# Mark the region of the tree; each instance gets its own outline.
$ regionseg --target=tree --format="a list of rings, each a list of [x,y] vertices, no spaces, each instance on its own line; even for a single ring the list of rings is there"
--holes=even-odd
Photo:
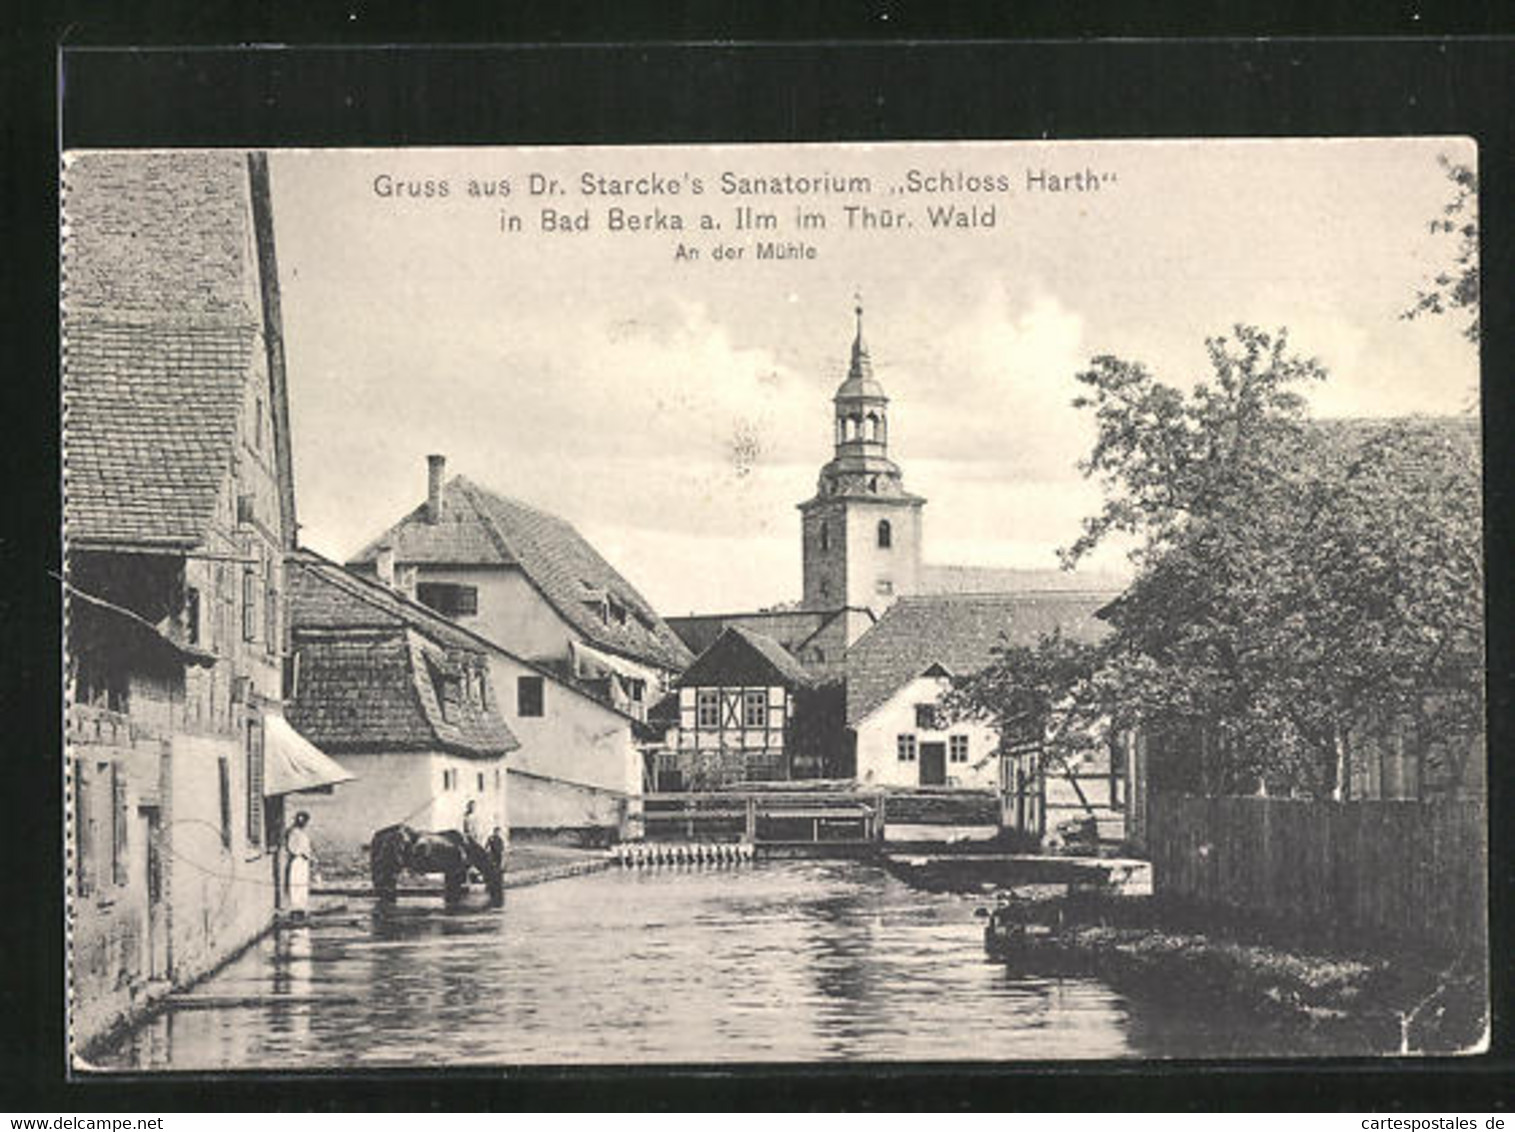
[[[1068,767],[1106,728],[1105,705],[1087,686],[1102,669],[1105,657],[1099,645],[1075,641],[1056,632],[1043,638],[1034,646],[1008,645],[993,649],[994,663],[957,681],[942,701],[945,712],[952,718],[971,718],[993,725],[1007,748],[1027,738],[1039,744],[1044,768]]]
[[[1427,744],[1475,732],[1482,724],[1482,556],[1480,483],[1473,421],[1464,418],[1386,422],[1310,422],[1298,387],[1326,376],[1319,363],[1290,353],[1285,335],[1238,326],[1233,337],[1208,341],[1213,377],[1187,393],[1158,381],[1142,366],[1105,355],[1078,377],[1086,390],[1076,403],[1096,416],[1096,441],[1082,469],[1103,484],[1106,501],[1064,557],[1073,563],[1117,531],[1136,537],[1138,577],[1105,613],[1114,631],[1097,649],[1076,650],[1053,638],[1033,650],[1005,650],[992,670],[963,685],[963,700],[1011,725],[1036,717],[1050,736],[1084,737],[1099,719],[1107,729],[1138,722],[1156,733],[1196,732],[1205,738],[1187,787],[1212,792],[1269,791],[1340,797],[1348,791],[1354,752],[1386,728],[1412,721]]]
[[[1452,162],[1443,154],[1437,158],[1453,186],[1453,194],[1440,215],[1429,222],[1431,232],[1454,237],[1457,246],[1451,254],[1451,266],[1434,276],[1428,289],[1418,290],[1415,303],[1401,314],[1401,318],[1412,319],[1428,314],[1442,314],[1452,310],[1468,311],[1469,321],[1463,332],[1470,341],[1478,342],[1480,335],[1479,301],[1480,297],[1480,273],[1478,253],[1478,224],[1477,174],[1470,166]]]

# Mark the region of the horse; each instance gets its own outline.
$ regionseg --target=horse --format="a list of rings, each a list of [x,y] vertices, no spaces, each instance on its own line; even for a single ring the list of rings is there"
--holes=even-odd
[[[375,832],[370,840],[370,862],[372,883],[381,903],[390,904],[396,899],[398,874],[405,869],[418,874],[441,873],[444,878],[444,899],[447,905],[455,905],[462,897],[469,867],[473,867],[484,879],[492,907],[503,903],[503,879],[501,871],[482,848],[470,842],[457,830],[429,832],[416,830],[402,823],[386,827]]]

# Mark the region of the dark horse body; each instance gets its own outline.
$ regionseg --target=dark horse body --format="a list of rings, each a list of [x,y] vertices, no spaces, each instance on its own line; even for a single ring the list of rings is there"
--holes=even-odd
[[[386,827],[376,832],[370,840],[370,862],[373,887],[381,902],[388,903],[395,901],[399,873],[406,870],[419,874],[440,873],[444,876],[444,896],[447,904],[453,904],[462,898],[469,867],[473,867],[484,879],[491,903],[497,905],[503,902],[503,883],[501,871],[482,848],[467,841],[460,832],[453,830],[433,832],[418,831],[402,824]]]

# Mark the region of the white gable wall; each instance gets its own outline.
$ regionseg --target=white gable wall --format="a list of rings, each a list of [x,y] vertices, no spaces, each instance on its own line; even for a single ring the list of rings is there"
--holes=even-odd
[[[566,792],[588,788],[630,798],[639,797],[642,791],[642,758],[632,739],[630,720],[509,656],[491,650],[489,664],[495,706],[522,746],[507,756],[509,771],[562,783]],[[511,826],[538,828],[561,824],[557,817],[528,812],[532,798],[550,795],[550,782],[545,786],[540,783],[509,798]],[[542,678],[542,715],[521,715],[520,677]]]
[[[392,751],[388,752],[342,752],[341,763],[355,778],[337,785],[330,794],[311,793],[288,796],[286,821],[301,809],[311,813],[310,835],[318,864],[328,869],[365,871],[368,845],[374,831],[400,822],[419,830],[461,830],[466,801],[475,800],[482,838],[497,824],[508,838],[506,757],[474,758],[447,752]]]
[[[452,583],[477,587],[478,614],[452,617],[458,623],[520,655],[535,658],[567,658],[569,641],[578,636],[518,567],[498,566],[486,568],[450,568],[421,565],[416,568],[416,582]]]
[[[920,784],[920,746],[927,742],[941,742],[946,748],[946,784],[966,787],[995,788],[999,787],[998,731],[986,724],[962,722],[949,725],[944,721],[942,730],[923,730],[917,726],[916,709],[917,704],[938,704],[951,685],[944,676],[920,676],[902,686],[890,698],[857,723],[856,773],[860,785],[913,786]],[[898,736],[906,734],[915,736],[916,755],[913,761],[901,761],[898,756]],[[951,762],[951,736],[965,736],[968,741],[968,762]]]
[[[579,631],[562,616],[518,567],[502,566],[476,569],[417,566],[416,581],[460,584],[477,587],[478,614],[452,617],[458,624],[516,654],[534,660],[573,661],[573,643],[587,644]],[[638,676],[647,684],[641,704],[623,704],[632,715],[650,705],[667,685],[668,674],[648,663],[615,656],[612,664],[618,671]]]

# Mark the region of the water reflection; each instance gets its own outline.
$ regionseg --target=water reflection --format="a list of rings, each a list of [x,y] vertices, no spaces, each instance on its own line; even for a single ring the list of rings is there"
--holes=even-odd
[[[361,903],[265,940],[195,993],[245,997],[246,1006],[170,1010],[127,1038],[106,1058],[109,1066],[195,1068],[658,1062],[1100,1058],[1184,1052],[1172,1038],[1210,1025],[1127,1000],[1096,979],[1030,977],[987,960],[973,897],[916,892],[874,867],[848,862],[789,862],[751,866],[604,873],[508,892],[505,908],[450,911],[419,899],[385,911]],[[1235,1042],[1255,1044],[1257,1036],[1238,1030]]]

